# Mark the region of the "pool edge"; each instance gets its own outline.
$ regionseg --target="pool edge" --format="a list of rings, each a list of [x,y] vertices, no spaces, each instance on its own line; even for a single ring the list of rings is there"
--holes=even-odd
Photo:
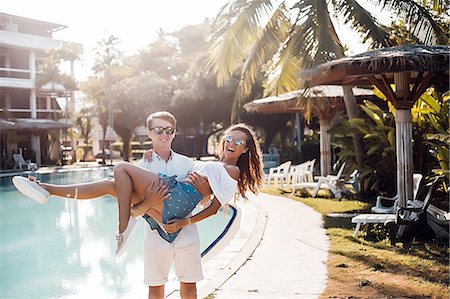
[[[243,247],[239,250],[231,261],[205,284],[198,290],[198,298],[204,298],[213,293],[218,289],[240,268],[241,268],[248,259],[253,253],[261,242],[267,223],[267,211],[261,207],[248,203],[246,203],[256,209],[256,220],[250,236]]]

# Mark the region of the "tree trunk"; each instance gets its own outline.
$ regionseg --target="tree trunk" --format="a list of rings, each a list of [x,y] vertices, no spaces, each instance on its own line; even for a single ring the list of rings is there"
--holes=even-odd
[[[131,134],[127,134],[126,136],[121,136],[123,140],[123,160],[128,162],[129,160],[130,146]],[[111,155],[113,156],[113,154],[111,151]]]
[[[197,138],[196,157],[198,159],[199,159],[203,156],[205,156],[208,154],[207,151],[207,145],[208,139],[210,135],[198,135]]]
[[[102,127],[103,132],[102,135],[102,164],[106,164],[106,155],[105,148],[106,134],[106,130],[107,128],[103,126]]]
[[[347,114],[349,119],[358,118],[359,116],[359,109],[354,95],[351,86],[343,86],[344,96],[344,101],[346,109]],[[357,167],[360,170],[362,170],[364,165],[364,160],[365,154],[364,149],[363,136],[360,134],[353,134],[353,141],[355,150]]]
[[[326,119],[321,119],[320,122],[320,164],[321,176],[325,176],[331,174],[332,155],[331,154],[331,136],[329,132],[330,126],[330,121]]]

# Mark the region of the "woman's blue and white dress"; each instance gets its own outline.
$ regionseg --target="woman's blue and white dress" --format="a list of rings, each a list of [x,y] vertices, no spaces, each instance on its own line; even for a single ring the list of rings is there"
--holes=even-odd
[[[167,176],[159,173],[160,180],[169,187],[171,197],[164,201],[164,207],[162,213],[162,217],[163,223],[167,223],[171,220],[176,219],[182,219],[188,216],[201,200],[202,196],[194,186],[189,183],[182,181],[177,181],[175,176]],[[223,163],[212,161],[205,162],[201,161],[195,161],[193,171],[207,178],[212,191],[216,198],[218,199],[222,206],[229,202],[235,196],[237,189],[237,181],[231,177],[225,168]],[[172,244],[180,231],[173,233],[168,233],[150,216],[145,214],[144,217],[152,229],[156,229],[161,237]]]

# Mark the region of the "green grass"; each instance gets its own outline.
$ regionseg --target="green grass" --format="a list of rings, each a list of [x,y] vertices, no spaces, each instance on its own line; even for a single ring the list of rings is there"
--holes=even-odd
[[[369,205],[363,202],[354,200],[340,199],[319,197],[315,198],[309,197],[303,197],[291,195],[289,189],[288,192],[284,192],[278,189],[272,187],[268,188],[267,187],[260,190],[263,192],[274,195],[281,195],[301,202],[311,207],[318,212],[324,215],[331,213],[352,213],[367,210],[369,209]],[[319,192],[318,196],[323,196],[327,193],[320,191]]]

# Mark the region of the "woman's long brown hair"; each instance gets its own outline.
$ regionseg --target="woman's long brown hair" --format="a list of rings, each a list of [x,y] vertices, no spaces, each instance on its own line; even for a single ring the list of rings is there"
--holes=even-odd
[[[233,131],[242,131],[246,136],[246,145],[248,148],[247,152],[243,153],[238,159],[237,164],[240,170],[240,178],[238,182],[238,186],[239,194],[245,199],[245,193],[248,189],[254,193],[257,193],[262,184],[264,175],[263,171],[262,156],[261,151],[255,132],[247,125],[243,123],[240,123],[235,125],[230,126],[226,131],[220,142],[220,149],[222,154],[225,148],[225,141],[224,139],[226,135]]]

